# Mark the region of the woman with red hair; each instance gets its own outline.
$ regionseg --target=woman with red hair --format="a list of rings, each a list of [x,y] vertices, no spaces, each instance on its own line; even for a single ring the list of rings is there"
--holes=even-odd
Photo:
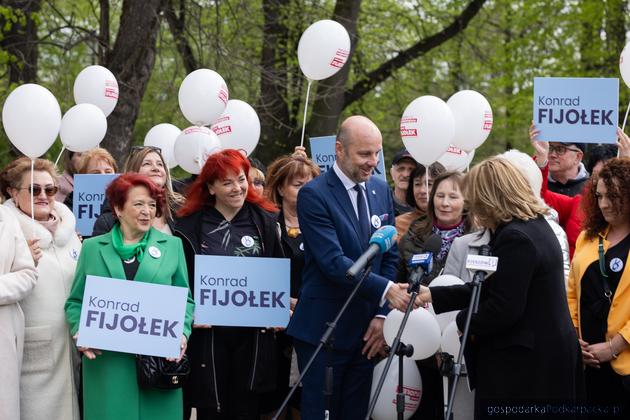
[[[155,284],[188,288],[188,279],[181,240],[158,230],[153,225],[155,218],[160,216],[165,209],[164,189],[156,185],[148,176],[133,173],[121,174],[106,189],[107,199],[112,208],[115,221],[113,228],[105,234],[85,240],[79,258],[71,291],[65,305],[65,311],[71,334],[78,339],[81,311],[84,303],[88,304],[89,296],[84,295],[87,276],[92,275],[115,279],[139,281]],[[136,373],[136,358],[134,354],[79,347],[79,351],[83,354],[83,418],[91,420],[139,420],[182,419],[182,389],[139,388]],[[189,292],[186,306],[180,355],[178,361],[182,358],[186,348],[187,338],[190,334],[194,307],[194,302]]]
[[[179,211],[175,226],[175,235],[183,238],[191,288],[194,284],[194,255],[208,255],[256,257],[283,257],[276,207],[253,190],[248,180],[250,165],[247,159],[237,150],[224,150],[208,157],[203,169],[189,189],[186,203]],[[275,337],[273,331],[259,328],[194,325],[188,350],[191,366],[191,375],[184,389],[185,416],[189,415],[192,407],[196,407],[197,419],[258,419],[258,397],[260,393],[272,391],[275,387]]]

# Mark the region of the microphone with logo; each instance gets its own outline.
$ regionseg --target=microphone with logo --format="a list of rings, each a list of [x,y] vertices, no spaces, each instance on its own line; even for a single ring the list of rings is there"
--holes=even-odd
[[[407,321],[413,308],[423,278],[431,273],[433,266],[433,255],[439,253],[442,243],[441,238],[438,234],[433,234],[425,241],[424,248],[425,252],[421,254],[416,254],[411,257],[408,263],[411,273],[408,281],[409,285],[410,300],[405,312],[397,333],[392,343],[390,351],[383,370],[371,399],[365,419],[369,420],[373,412],[380,393],[383,387],[387,373],[395,356],[399,356],[398,373],[398,384],[396,398],[396,406],[397,418],[403,418],[403,414],[405,410],[405,397],[403,380],[404,376],[402,360],[406,357],[410,357],[414,354],[414,349],[412,345],[405,345],[401,340],[402,333],[406,326]]]
[[[420,254],[414,254],[410,259],[408,263],[408,267],[411,272],[408,283],[410,288],[410,293],[413,289],[418,290],[419,286],[422,282],[422,279],[430,274],[433,268],[433,256],[439,253],[442,243],[441,236],[437,234],[433,234],[425,241],[424,248],[425,252]]]
[[[353,278],[357,276],[360,272],[366,268],[377,255],[387,252],[392,247],[396,240],[397,235],[397,231],[395,227],[390,225],[386,225],[375,231],[369,241],[369,247],[356,261],[347,271],[346,275]]]
[[[472,283],[472,291],[461,341],[459,352],[457,359],[449,368],[450,372],[444,369],[442,373],[453,378],[450,389],[447,408],[445,418],[449,419],[452,413],[454,401],[457,389],[458,380],[461,375],[462,367],[466,345],[468,340],[470,325],[473,313],[477,313],[482,284],[486,277],[496,271],[498,263],[498,257],[491,256],[491,247],[486,244],[480,247],[479,255],[468,254],[466,261],[466,269],[474,273]],[[475,370],[471,363],[475,359],[469,356],[466,370],[471,384],[475,382],[474,374]]]

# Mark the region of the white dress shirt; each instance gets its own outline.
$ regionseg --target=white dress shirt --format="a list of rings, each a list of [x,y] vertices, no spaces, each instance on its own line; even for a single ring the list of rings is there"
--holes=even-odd
[[[344,186],[347,192],[358,220],[358,209],[357,202],[358,192],[354,188],[357,183],[352,180],[341,170],[336,161],[332,168]],[[365,206],[367,213],[367,221],[371,220],[370,213],[369,203],[367,200],[367,195],[365,182],[358,183],[364,192],[364,200],[366,200]],[[394,284],[390,279],[380,300],[380,306],[384,305],[386,301],[386,295],[388,290]],[[381,315],[377,315],[377,317],[385,317]]]

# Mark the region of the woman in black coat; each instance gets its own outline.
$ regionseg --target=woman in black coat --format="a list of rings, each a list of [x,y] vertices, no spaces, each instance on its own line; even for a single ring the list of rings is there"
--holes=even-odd
[[[475,166],[467,176],[466,195],[478,223],[492,232],[490,244],[493,256],[498,257],[497,271],[487,278],[483,284],[477,313],[472,314],[466,360],[472,382],[476,387],[476,418],[487,417],[495,407],[520,403],[571,403],[583,395],[583,379],[579,344],[569,314],[564,285],[563,262],[560,246],[551,228],[544,218],[546,210],[533,195],[530,187],[519,171],[505,159],[491,158]],[[461,309],[456,320],[459,331],[464,331],[472,287],[469,283],[461,286],[422,288],[420,299],[424,304],[432,301],[436,313]]]
[[[208,157],[201,172],[188,191],[187,203],[177,212],[174,234],[182,238],[189,276],[189,285],[194,288],[194,255],[210,255],[256,257],[284,257],[275,207],[252,190],[247,178],[250,162],[237,150],[223,150]],[[192,406],[196,408],[198,420],[221,419],[258,420],[259,394],[275,390],[276,385],[275,334],[273,329],[200,325],[193,323],[193,331],[189,341],[187,353],[190,359],[191,374],[184,388],[185,419],[189,418]]]

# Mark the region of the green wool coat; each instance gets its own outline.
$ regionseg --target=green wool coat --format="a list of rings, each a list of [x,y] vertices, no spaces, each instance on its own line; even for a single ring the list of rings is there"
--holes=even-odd
[[[83,356],[83,399],[84,420],[182,420],[182,390],[139,389],[136,378],[135,355],[117,352],[104,351],[92,361]],[[111,232],[84,241],[77,266],[71,292],[65,305],[66,317],[73,335],[77,333],[81,312],[86,276],[93,275],[126,280],[121,258],[113,248]],[[151,228],[145,253],[133,280],[152,283],[184,287],[188,288],[188,275],[181,240]],[[187,338],[190,334],[194,307],[194,303],[189,290],[183,333]],[[157,258],[151,256],[148,251],[151,247],[156,247],[162,254]]]

